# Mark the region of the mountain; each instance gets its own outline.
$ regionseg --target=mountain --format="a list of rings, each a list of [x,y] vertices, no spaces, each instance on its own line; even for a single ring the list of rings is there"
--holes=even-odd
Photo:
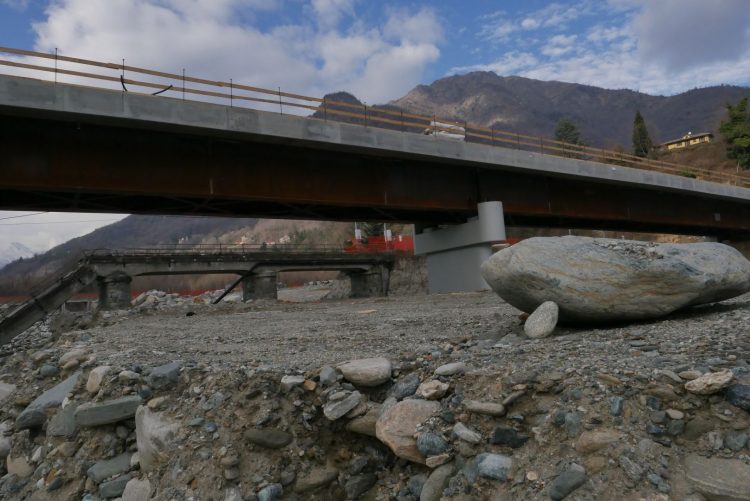
[[[630,150],[633,120],[636,111],[641,111],[654,142],[658,143],[677,138],[688,132],[715,132],[726,113],[725,105],[750,95],[750,88],[731,86],[719,86],[696,89],[673,96],[655,96],[630,90],[613,90],[584,85],[552,81],[543,81],[514,76],[503,77],[491,72],[475,72],[440,79],[429,85],[419,85],[402,97],[382,106],[368,107],[368,113],[376,116],[379,108],[403,110],[408,112],[463,121],[516,133],[553,138],[557,122],[563,117],[570,118],[578,127],[586,144],[599,147],[624,146],[626,150]],[[352,103],[354,98],[349,94],[340,92],[326,96],[326,100]],[[331,115],[334,119],[361,123],[361,119]],[[357,109],[343,108],[353,112]]]
[[[132,215],[112,224],[100,228],[88,234],[68,241],[42,254],[22,260],[14,260],[0,269],[0,293],[9,293],[27,288],[28,284],[38,281],[38,279],[63,267],[68,261],[77,259],[81,251],[102,248],[110,249],[148,247],[159,245],[176,244],[218,243],[222,235],[245,228],[253,228],[259,220],[252,218],[184,217],[174,216],[154,216]]]
[[[10,242],[4,249],[0,250],[0,268],[2,268],[9,263],[22,258],[27,258],[34,255],[34,252],[26,246],[18,242]]]

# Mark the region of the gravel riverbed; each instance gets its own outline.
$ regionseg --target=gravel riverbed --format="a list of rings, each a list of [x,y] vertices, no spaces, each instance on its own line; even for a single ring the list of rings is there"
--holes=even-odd
[[[690,310],[655,321],[601,327],[559,326],[550,338],[526,339],[519,313],[490,292],[304,302],[322,296],[312,288],[283,292],[283,300],[211,305],[179,300],[169,307],[106,313],[92,320],[52,321],[49,328],[37,326],[18,338],[0,364],[0,379],[10,390],[0,396],[1,456],[6,442],[6,475],[0,479],[0,493],[6,498],[61,499],[118,497],[125,499],[363,499],[367,500],[512,499],[651,499],[655,500],[750,499],[750,407],[750,295]],[[35,397],[81,371],[65,399],[28,426],[25,420]],[[94,425],[77,416],[79,406],[106,406],[121,398],[133,398],[133,414]],[[434,411],[407,436],[394,438],[396,424],[428,409]],[[105,476],[89,474],[90,467],[130,453],[130,461]],[[148,452],[148,434],[172,426],[172,434],[156,439],[156,460],[131,459]],[[77,425],[61,436],[51,424],[71,406]],[[160,372],[175,371],[163,387]],[[374,358],[338,368],[341,362]],[[136,487],[148,494],[133,498]]]

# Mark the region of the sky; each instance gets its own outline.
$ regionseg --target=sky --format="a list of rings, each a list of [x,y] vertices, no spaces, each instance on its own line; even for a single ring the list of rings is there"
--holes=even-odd
[[[369,0],[0,0],[0,46],[59,53],[64,55],[132,65],[203,77],[320,96],[339,90],[350,91],[366,103],[383,103],[402,96],[416,85],[451,75],[477,71],[579,83],[615,89],[627,88],[652,94],[673,95],[693,88],[721,84],[750,85],[750,0],[492,0],[373,1]],[[112,221],[112,215],[46,214],[5,221],[0,219],[0,224],[55,221],[51,224],[0,226],[0,242],[18,241],[38,251],[92,230],[92,220]],[[0,58],[13,59],[2,52]]]

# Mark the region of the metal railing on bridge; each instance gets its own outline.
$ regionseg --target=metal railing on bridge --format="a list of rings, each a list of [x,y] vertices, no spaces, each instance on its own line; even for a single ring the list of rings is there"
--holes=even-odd
[[[0,52],[22,57],[16,60],[0,59],[0,65],[35,75],[48,75],[56,81],[63,76],[74,77],[76,82],[94,80],[108,88],[120,87],[124,92],[134,88],[155,90],[151,94],[203,101],[222,102],[231,106],[253,104],[265,111],[276,110],[282,114],[291,110],[295,114],[314,112],[309,118],[325,120],[334,119],[367,127],[372,126],[406,132],[435,135],[437,141],[444,137],[456,137],[468,142],[538,152],[543,154],[653,171],[750,188],[750,176],[716,171],[631,155],[624,152],[571,144],[550,139],[440,117],[411,113],[390,105],[371,107],[360,104],[337,101],[294,93],[236,83],[232,80],[219,81],[187,76],[183,68],[182,74],[164,72],[117,63],[108,63],[65,56],[56,52],[52,54],[0,46]],[[95,73],[62,67],[63,63],[102,70],[109,73]],[[51,61],[52,66],[30,63],[34,58]],[[132,79],[131,74],[140,76]]]

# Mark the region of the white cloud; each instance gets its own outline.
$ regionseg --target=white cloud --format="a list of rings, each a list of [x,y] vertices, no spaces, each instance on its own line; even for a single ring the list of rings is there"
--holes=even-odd
[[[610,88],[629,88],[655,94],[674,94],[691,88],[722,84],[747,84],[750,71],[750,11],[747,0],[717,0],[687,3],[683,0],[608,0],[607,4],[588,1],[581,2],[577,11],[558,3],[551,4],[535,12],[525,14],[514,20],[503,13],[479,19],[484,25],[478,35],[481,39],[508,44],[512,33],[514,46],[526,47],[523,52],[514,51],[504,54],[491,62],[452,68],[448,73],[482,70],[494,71],[501,75],[516,74],[524,77],[580,83]],[[566,28],[572,20],[599,13],[598,23],[576,37]],[[492,29],[500,29],[503,37],[493,37]],[[537,40],[542,32],[549,34],[546,40]]]
[[[539,64],[538,60],[533,54],[526,52],[511,52],[504,55],[499,59],[491,63],[452,68],[449,73],[464,73],[474,71],[489,71],[494,72],[501,76],[519,74]]]
[[[306,9],[315,13],[316,21],[277,25],[262,29],[252,23],[238,22],[239,18],[280,7],[277,0],[54,0],[46,10],[46,19],[34,25],[36,36],[35,50],[49,52],[59,47],[61,54],[118,63],[124,57],[127,64],[178,73],[185,68],[188,75],[220,80],[232,79],[239,83],[318,96],[334,90],[351,90],[370,103],[395,99],[420,82],[427,65],[439,58],[439,44],[442,40],[442,25],[433,10],[424,8],[415,12],[397,8],[389,11],[382,26],[369,25],[363,20],[356,19],[356,3],[352,0],[309,0]],[[342,30],[337,26],[346,15],[355,17],[349,28]]]
[[[480,38],[488,41],[499,42],[506,41],[511,34],[524,31],[532,31],[542,29],[564,29],[568,23],[582,17],[593,13],[596,5],[589,0],[584,0],[573,6],[568,6],[558,3],[552,3],[536,11],[521,16],[512,20],[505,11],[498,11],[480,18],[482,25],[479,32]]]
[[[392,40],[403,40],[413,43],[426,43],[433,44],[441,42],[444,36],[442,26],[437,16],[433,10],[428,8],[423,8],[413,14],[409,14],[405,9],[395,9],[388,12],[389,15],[383,31],[385,36]]]
[[[354,4],[353,0],[312,0],[312,7],[318,22],[322,26],[328,28],[334,27],[338,25],[342,18],[354,15]]]
[[[668,70],[678,71],[718,61],[734,61],[750,50],[750,37],[747,30],[750,25],[750,4],[745,0],[718,0],[686,3],[682,0],[661,0],[657,2],[649,1],[642,1],[642,6],[633,19],[632,30],[638,41],[638,50],[642,61],[647,64],[656,62],[665,66]]]

